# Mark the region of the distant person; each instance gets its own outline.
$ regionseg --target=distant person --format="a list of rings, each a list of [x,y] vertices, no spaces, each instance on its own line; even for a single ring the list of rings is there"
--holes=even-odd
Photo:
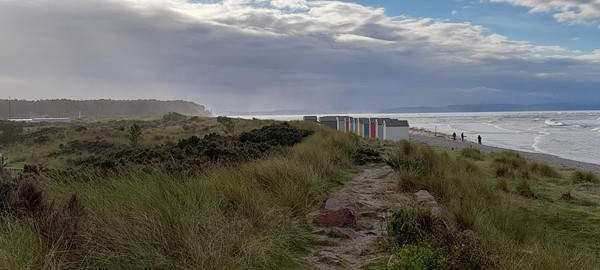
[[[466,135],[465,137],[464,133],[464,131],[462,134],[461,132],[461,139],[463,143],[465,140]]]
[[[478,143],[481,144],[482,144],[482,138],[479,134],[478,136]]]
[[[457,135],[455,132],[451,135],[453,136],[453,140],[456,141],[457,137]]]

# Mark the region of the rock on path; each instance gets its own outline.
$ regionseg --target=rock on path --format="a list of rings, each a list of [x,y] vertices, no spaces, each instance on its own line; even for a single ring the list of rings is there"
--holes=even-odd
[[[348,181],[327,200],[323,209],[316,210],[310,215],[314,221],[313,225],[313,233],[317,239],[317,245],[311,254],[305,258],[314,269],[358,269],[375,262],[386,256],[386,254],[377,254],[377,245],[386,241],[386,233],[387,222],[393,211],[407,204],[414,204],[414,199],[396,192],[397,184],[393,171],[390,167],[381,164],[367,166],[361,174]],[[355,224],[348,224],[344,226],[326,226],[329,224],[321,224],[316,220],[320,217],[342,212],[349,214],[348,210],[355,214]]]

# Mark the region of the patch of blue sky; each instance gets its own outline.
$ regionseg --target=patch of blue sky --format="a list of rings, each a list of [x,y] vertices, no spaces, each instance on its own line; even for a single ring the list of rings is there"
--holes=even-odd
[[[586,53],[599,49],[600,39],[600,29],[598,24],[580,24],[557,22],[550,13],[531,13],[528,8],[520,7],[504,3],[492,3],[484,1],[452,0],[440,0],[436,1],[424,0],[357,0],[345,2],[353,2],[368,6],[385,8],[386,12],[389,16],[397,16],[406,15],[417,18],[432,18],[454,22],[467,22],[485,27],[489,33],[494,33],[502,35],[514,40],[527,41],[536,45],[557,45],[572,51]]]

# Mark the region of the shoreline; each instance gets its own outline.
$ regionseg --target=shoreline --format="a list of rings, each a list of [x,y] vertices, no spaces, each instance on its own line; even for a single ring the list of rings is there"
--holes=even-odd
[[[568,169],[570,168],[593,172],[600,175],[600,164],[595,164],[572,160],[563,158],[550,154],[527,152],[498,147],[488,146],[484,144],[480,145],[474,142],[468,141],[463,142],[458,139],[454,142],[450,134],[439,133],[435,134],[429,130],[421,129],[415,129],[411,128],[410,133],[410,141],[420,142],[435,147],[453,149],[476,148],[485,153],[511,151],[516,152],[528,159],[555,167]]]

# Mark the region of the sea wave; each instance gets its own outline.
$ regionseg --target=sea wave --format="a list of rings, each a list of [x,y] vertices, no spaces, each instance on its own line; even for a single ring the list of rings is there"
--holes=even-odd
[[[595,128],[591,129],[591,131],[595,131],[600,132],[600,127]]]
[[[554,119],[546,119],[544,123],[549,126],[565,126],[565,124],[561,122]]]

